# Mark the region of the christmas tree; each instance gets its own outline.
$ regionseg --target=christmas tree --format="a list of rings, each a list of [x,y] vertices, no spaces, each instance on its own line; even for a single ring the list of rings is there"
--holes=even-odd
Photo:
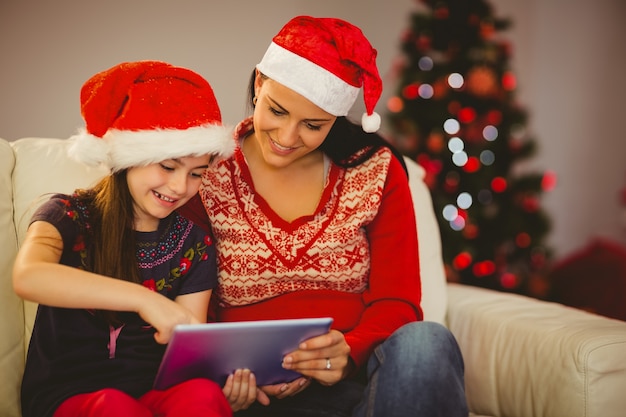
[[[523,172],[520,162],[532,156],[536,150],[535,141],[526,127],[528,114],[515,99],[516,77],[510,66],[511,46],[500,34],[510,26],[510,20],[495,17],[489,3],[484,0],[422,0],[423,7],[411,15],[411,27],[402,37],[403,60],[397,69],[398,85],[397,94],[388,100],[388,120],[394,136],[391,140],[400,151],[416,160],[426,171],[425,180],[432,194],[435,213],[439,221],[447,280],[541,297],[546,293],[544,275],[551,252],[543,242],[549,230],[549,220],[540,205],[540,195],[554,185],[554,176],[549,173]]]

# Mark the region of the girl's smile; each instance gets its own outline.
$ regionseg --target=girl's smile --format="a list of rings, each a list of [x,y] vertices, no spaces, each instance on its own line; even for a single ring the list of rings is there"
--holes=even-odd
[[[157,229],[160,219],[164,218],[183,205],[197,193],[201,182],[201,177],[210,162],[210,155],[195,157],[187,157],[172,159],[144,166],[129,168],[127,175],[128,186],[134,203],[135,229],[139,231],[152,231]]]

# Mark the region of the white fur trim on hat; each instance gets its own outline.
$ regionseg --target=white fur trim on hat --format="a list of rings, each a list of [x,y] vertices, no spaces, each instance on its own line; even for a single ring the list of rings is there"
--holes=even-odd
[[[109,167],[109,147],[107,142],[103,139],[90,134],[83,128],[81,128],[76,135],[74,135],[68,139],[70,143],[68,149],[68,155],[74,160],[90,166],[95,167],[103,165]]]
[[[357,98],[360,88],[351,85],[324,68],[272,42],[268,48],[262,60],[257,66],[258,70],[269,77],[300,94],[327,112],[335,116],[346,116]]]
[[[135,131],[110,129],[101,139],[83,130],[71,138],[73,142],[69,149],[70,156],[77,160],[90,165],[104,164],[114,172],[136,166],[143,166],[169,159],[210,154],[217,155],[222,158],[229,158],[234,151],[235,145],[232,132],[229,128],[219,125],[206,124],[182,130],[170,129],[139,130]]]

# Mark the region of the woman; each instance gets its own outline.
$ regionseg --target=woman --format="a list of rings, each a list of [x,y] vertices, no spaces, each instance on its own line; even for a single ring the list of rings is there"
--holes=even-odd
[[[232,321],[327,316],[335,318],[333,328],[328,334],[311,339],[284,357],[283,366],[301,373],[302,378],[283,384],[261,387],[257,402],[235,415],[362,416],[467,416],[464,394],[462,357],[452,336],[443,326],[422,321],[418,250],[411,196],[402,160],[380,136],[363,132],[376,132],[381,119],[373,110],[383,88],[375,62],[376,52],[358,28],[339,19],[298,16],[286,24],[277,35],[252,74],[250,92],[254,113],[236,129],[237,146],[234,156],[204,175],[200,191],[203,208],[193,199],[183,210],[197,221],[208,216],[215,235],[218,254],[218,279],[216,317],[218,321]],[[345,118],[362,87],[366,110],[360,129]],[[224,390],[228,398],[236,395]]]
[[[21,391],[23,417],[74,417],[229,416],[233,413],[220,387],[207,379],[192,379],[162,391],[151,388],[167,342],[175,324],[204,322],[212,289],[216,284],[215,250],[211,239],[203,230],[174,211],[197,194],[202,175],[214,158],[232,154],[231,132],[222,126],[220,112],[210,84],[194,72],[162,62],[142,61],[119,64],[90,78],[81,89],[81,109],[87,128],[72,139],[71,151],[77,159],[88,164],[106,163],[112,172],[91,188],[77,191],[70,195],[55,194],[36,211],[16,260],[13,273],[14,289],[18,295],[39,304],[28,353]]]

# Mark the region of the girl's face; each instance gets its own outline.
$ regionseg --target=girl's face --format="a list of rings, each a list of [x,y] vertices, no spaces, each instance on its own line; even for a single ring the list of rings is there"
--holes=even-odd
[[[266,164],[277,167],[286,166],[316,150],[324,140],[336,119],[336,117],[325,111],[296,92],[269,78],[264,78],[257,72],[255,83],[255,96],[257,100],[254,112],[254,136]]]
[[[197,157],[186,157],[171,159],[145,166],[135,167],[130,168],[127,173],[127,183],[133,200],[135,221],[134,228],[139,231],[152,231],[157,230],[160,219],[164,218],[183,205],[196,194],[199,188],[204,171],[208,168],[211,158],[210,154]]]

